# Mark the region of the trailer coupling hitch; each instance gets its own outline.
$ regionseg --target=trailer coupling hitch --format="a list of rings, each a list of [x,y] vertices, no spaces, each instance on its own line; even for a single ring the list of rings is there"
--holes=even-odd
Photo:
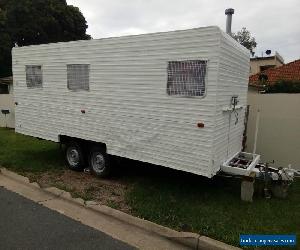
[[[273,162],[269,162],[258,164],[257,164],[253,170],[256,174],[256,179],[263,181],[264,185],[263,191],[264,193],[265,198],[269,199],[272,195],[275,197],[282,198],[286,198],[287,194],[288,188],[292,183],[294,181],[294,177],[298,175],[300,175],[300,172],[294,169],[291,169],[290,166],[287,168],[280,167],[278,168],[270,167],[269,165],[274,163],[274,160]]]

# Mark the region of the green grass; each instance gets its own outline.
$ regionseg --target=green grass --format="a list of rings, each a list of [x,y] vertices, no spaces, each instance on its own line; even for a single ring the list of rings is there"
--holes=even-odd
[[[0,165],[4,166],[19,173],[24,173],[28,172],[35,173],[39,173],[47,171],[59,171],[63,169],[65,164],[64,163],[63,155],[59,151],[59,144],[41,140],[35,138],[14,133],[14,130],[8,129],[0,128]]]
[[[220,177],[211,180],[183,173],[166,170],[160,175],[151,175],[135,184],[131,192],[127,194],[127,199],[132,209],[134,215],[179,230],[196,232],[230,244],[239,246],[239,234],[300,234],[300,184],[299,180],[293,183],[290,189],[288,198],[284,200],[274,198],[267,200],[258,195],[254,197],[254,203],[248,203],[240,201],[240,182],[235,179],[225,179]]]
[[[240,200],[240,182],[235,179],[216,178],[211,180],[194,175],[161,167],[126,160],[122,160],[115,177],[124,179],[130,186],[126,194],[127,203],[131,208],[133,214],[151,221],[179,230],[196,232],[230,244],[238,246],[240,234],[295,234],[300,235],[300,182],[298,178],[290,188],[288,198],[284,200],[274,198],[267,200],[258,195],[254,197],[254,203],[245,203]],[[32,173],[37,175],[43,172],[61,171],[65,168],[62,154],[57,144],[17,134],[12,130],[0,128],[0,165],[20,173]],[[86,199],[90,199],[94,189],[88,189]],[[113,201],[108,204],[115,208],[119,208]]]

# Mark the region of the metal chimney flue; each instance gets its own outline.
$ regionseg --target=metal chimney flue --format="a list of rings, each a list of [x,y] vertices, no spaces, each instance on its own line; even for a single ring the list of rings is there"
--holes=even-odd
[[[234,13],[234,9],[230,8],[229,8],[225,10],[225,15],[227,15],[226,26],[226,33],[230,35],[232,35],[231,30],[232,20],[232,16]]]

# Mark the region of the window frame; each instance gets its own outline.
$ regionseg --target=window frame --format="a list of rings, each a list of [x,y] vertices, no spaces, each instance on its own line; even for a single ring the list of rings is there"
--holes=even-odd
[[[195,98],[202,99],[206,97],[207,95],[207,88],[208,70],[209,60],[205,58],[200,58],[202,59],[191,59],[173,60],[167,61],[167,79],[166,90],[166,94],[168,97],[179,98]],[[169,94],[168,91],[168,67],[170,62],[187,62],[189,61],[202,61],[206,63],[205,66],[206,67],[205,70],[204,83],[205,83],[203,95],[199,96],[193,95],[193,96],[177,94]]]
[[[42,89],[43,87],[43,65],[41,64],[28,64],[30,65],[25,65],[25,70],[26,84],[27,88],[32,89]],[[40,67],[41,75],[41,83],[40,85],[28,86],[27,71],[27,67]]]
[[[91,64],[89,63],[69,63],[67,64],[66,65],[67,82],[67,89],[70,91],[76,92],[85,91],[90,91],[90,78]],[[69,66],[73,66],[76,65],[82,65],[87,66],[88,83],[88,87],[87,89],[85,88],[80,88],[74,89],[70,88],[69,81],[69,77],[68,68]]]

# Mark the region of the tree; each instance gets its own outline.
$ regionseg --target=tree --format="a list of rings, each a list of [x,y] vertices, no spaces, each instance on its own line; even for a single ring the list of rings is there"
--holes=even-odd
[[[86,34],[87,24],[84,17],[78,8],[67,4],[65,0],[0,0],[0,76],[6,76],[11,74],[11,56],[10,51],[15,44],[22,46],[55,42],[63,42],[75,40],[81,40],[92,39],[89,35]]]
[[[251,34],[244,26],[241,30],[236,33],[233,33],[232,36],[238,42],[249,50],[250,50],[251,54],[254,55],[254,49],[256,48],[257,44],[254,37],[251,37]]]
[[[11,75],[11,54],[10,52],[13,45],[11,38],[6,28],[6,13],[1,7],[1,3],[3,2],[0,2],[0,77],[2,76],[6,76]]]

